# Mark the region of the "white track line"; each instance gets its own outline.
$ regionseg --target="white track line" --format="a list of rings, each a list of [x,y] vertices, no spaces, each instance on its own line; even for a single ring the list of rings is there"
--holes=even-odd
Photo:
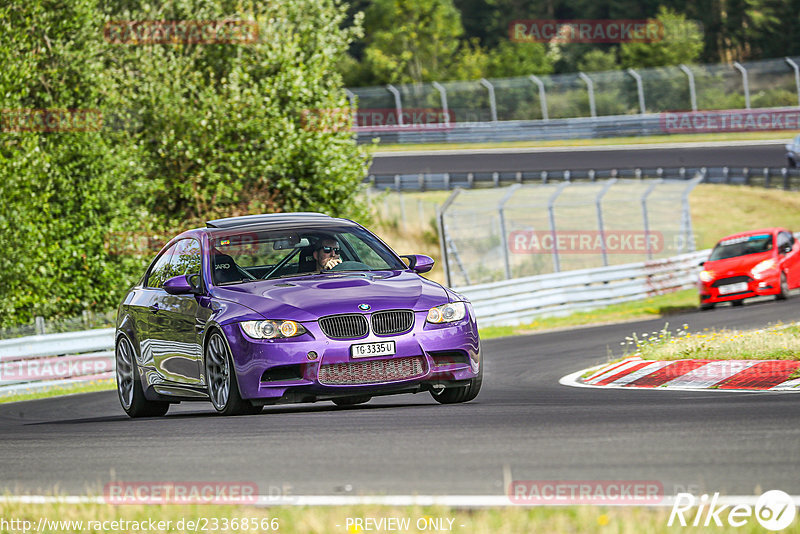
[[[258,495],[254,503],[244,504],[252,506],[285,506],[289,507],[302,506],[344,506],[367,505],[402,506],[443,506],[461,508],[556,506],[595,506],[590,504],[582,504],[543,502],[520,503],[512,502],[507,495],[394,495],[372,496],[316,495],[279,497],[265,495]],[[14,496],[0,496],[0,504],[105,504],[105,498],[99,497],[70,495],[64,496],[24,495]],[[733,505],[740,504],[755,505],[759,496],[745,495],[721,496],[716,501],[722,505],[726,504]],[[597,504],[596,506],[630,506],[654,508],[673,506],[676,496],[665,496],[659,503],[637,504],[624,503],[616,504]],[[800,496],[792,496],[796,506],[800,506]],[[125,506],[116,504],[108,506]]]

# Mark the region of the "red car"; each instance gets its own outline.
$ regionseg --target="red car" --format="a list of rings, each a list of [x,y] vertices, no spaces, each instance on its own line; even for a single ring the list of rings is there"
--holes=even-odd
[[[727,236],[715,246],[708,260],[700,264],[705,269],[700,273],[698,284],[701,309],[710,309],[720,302],[730,302],[735,306],[742,305],[745,298],[769,295],[775,295],[777,299],[787,299],[790,289],[800,286],[800,244],[791,232],[783,228],[767,228]]]

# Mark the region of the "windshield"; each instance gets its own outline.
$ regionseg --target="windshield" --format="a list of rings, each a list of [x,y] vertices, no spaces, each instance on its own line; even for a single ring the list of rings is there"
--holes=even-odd
[[[760,234],[723,240],[714,248],[710,257],[709,261],[725,259],[740,256],[764,252],[771,250],[773,246],[773,239],[771,234]]]
[[[359,227],[325,228],[318,229],[254,231],[241,231],[212,236],[210,256],[214,285],[222,285],[277,278],[307,275],[325,272],[391,270],[401,270],[407,268],[388,248],[370,233]],[[333,263],[327,263],[333,257]]]

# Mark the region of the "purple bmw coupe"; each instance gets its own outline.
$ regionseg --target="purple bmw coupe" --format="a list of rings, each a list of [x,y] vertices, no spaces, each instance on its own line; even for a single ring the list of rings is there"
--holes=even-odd
[[[217,412],[227,415],[258,413],[267,404],[331,401],[340,406],[368,402],[373,396],[429,391],[439,403],[457,403],[475,399],[481,387],[483,371],[477,326],[471,303],[464,297],[419,275],[432,269],[433,259],[423,255],[399,256],[373,234],[355,222],[312,212],[238,217],[209,221],[206,228],[189,230],[172,239],[160,252],[137,284],[125,296],[119,308],[116,331],[116,372],[118,393],[123,410],[132,417],[165,415],[171,403],[209,399]]]

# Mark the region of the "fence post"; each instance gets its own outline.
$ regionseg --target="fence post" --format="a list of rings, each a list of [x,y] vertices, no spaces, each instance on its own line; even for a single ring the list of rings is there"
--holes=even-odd
[[[510,255],[506,224],[504,213],[504,207],[507,202],[521,185],[519,184],[514,184],[508,188],[508,190],[498,204],[498,210],[500,225],[501,240],[503,249],[504,264],[506,279],[511,279]]]
[[[694,252],[696,248],[696,243],[693,235],[692,234],[692,227],[691,214],[689,202],[689,195],[696,186],[699,183],[705,180],[705,175],[702,174],[689,181],[687,186],[682,195],[682,222],[684,237],[681,249],[681,252],[685,244],[687,248],[686,252]]]
[[[45,334],[45,322],[44,317],[40,316],[35,316],[34,324],[35,328],[35,331],[37,335],[41,335]]]
[[[786,192],[790,190],[789,183],[789,178],[788,169],[784,167],[781,170],[783,181],[783,188]]]
[[[748,76],[746,68],[738,62],[734,62],[733,67],[737,69],[741,73],[742,77],[742,81],[745,99],[745,103],[746,109],[751,109],[750,102],[750,97]]]
[[[647,204],[647,198],[657,185],[658,185],[664,181],[660,179],[653,182],[643,194],[640,200],[644,227],[645,240],[648,260],[652,259],[652,249],[650,241],[650,235],[649,220]]]
[[[598,230],[600,235],[601,247],[603,262],[603,266],[608,266],[608,260],[604,229],[604,222],[602,212],[602,198],[613,185],[617,182],[617,178],[615,178],[608,180],[602,189],[598,194],[595,201],[598,226]]]
[[[798,98],[798,106],[800,106],[800,67],[798,67],[797,63],[790,58],[786,56],[785,60],[794,71],[796,90]]]
[[[440,248],[444,273],[447,286],[451,286],[452,285],[447,248],[447,237],[445,219],[446,211],[463,189],[456,187],[447,199],[437,210],[437,221],[440,244]]]
[[[449,111],[447,99],[446,89],[438,82],[434,81],[432,85],[440,94],[440,100],[445,119],[444,120],[444,124],[449,124]]]
[[[402,106],[401,95],[397,88],[391,84],[388,84],[386,87],[389,92],[394,96],[396,110],[398,117],[397,123],[399,127],[403,125]]]
[[[529,79],[535,83],[538,87],[540,101],[540,105],[542,114],[542,118],[545,122],[549,120],[547,103],[546,98],[546,93],[544,85],[542,81],[539,77],[534,75],[530,75]]]
[[[632,68],[628,68],[627,73],[633,77],[636,82],[637,86],[637,90],[640,110],[640,114],[645,114],[645,101],[643,87],[642,79],[640,75]]]
[[[402,192],[398,191],[397,194],[399,195],[400,215],[401,215],[400,220],[400,224],[401,230],[405,231],[407,226],[406,221],[405,201],[405,197]]]
[[[481,78],[480,82],[488,91],[489,100],[491,117],[492,122],[497,122],[498,119],[497,116],[495,93],[493,85],[485,78]]]
[[[579,71],[578,76],[586,83],[588,94],[590,107],[590,111],[591,117],[596,118],[596,109],[593,82],[585,73]]]
[[[549,197],[547,207],[551,236],[553,244],[553,254],[554,272],[560,272],[560,261],[557,242],[557,234],[554,210],[554,203],[565,187],[569,186],[570,182],[561,182],[554,193]]]
[[[344,90],[347,97],[349,101],[351,110],[351,114],[353,126],[359,126],[357,120],[357,113],[356,98],[354,93],[350,89],[345,88]]]
[[[695,82],[694,77],[692,71],[684,64],[682,64],[678,67],[688,76],[690,95],[690,99],[692,111],[697,111],[697,102],[696,95]]]

